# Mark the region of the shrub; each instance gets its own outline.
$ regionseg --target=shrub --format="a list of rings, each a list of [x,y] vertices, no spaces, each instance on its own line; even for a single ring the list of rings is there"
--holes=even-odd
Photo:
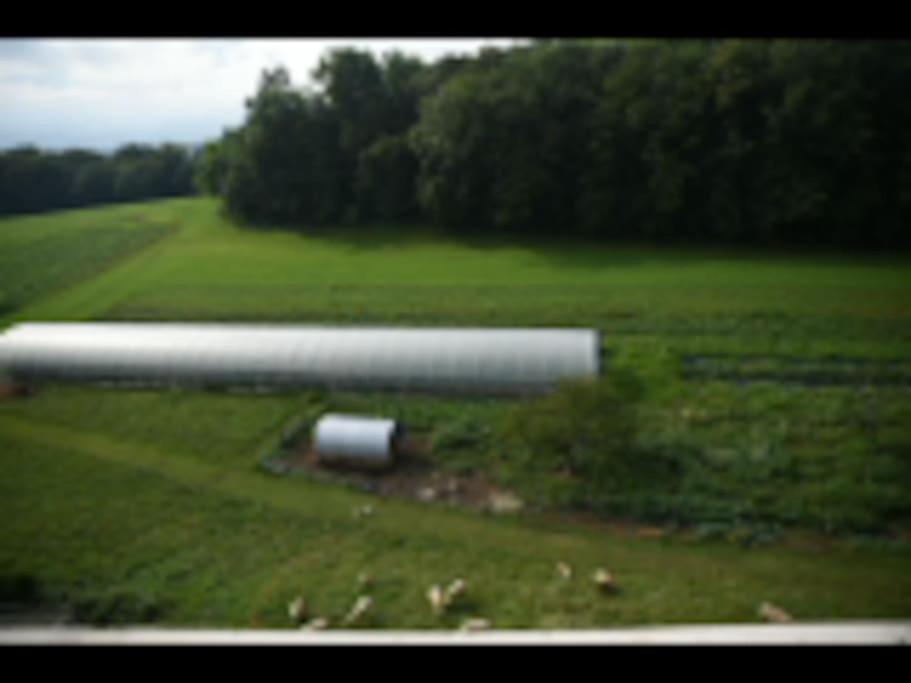
[[[478,454],[489,451],[491,432],[490,428],[482,422],[466,417],[459,417],[443,424],[433,432],[430,442],[430,449],[433,456],[441,465],[460,474],[467,474],[475,470],[478,465]]]
[[[488,430],[482,423],[466,418],[459,418],[443,425],[432,434],[431,449],[434,454],[443,454],[465,450],[476,449],[486,440]]]
[[[16,573],[0,575],[0,602],[13,602],[30,603],[35,602],[39,599],[41,592],[39,583],[33,575],[21,573]]]
[[[638,431],[637,404],[641,396],[641,386],[632,374],[617,372],[599,381],[581,381],[566,383],[553,393],[541,399],[521,405],[506,415],[499,428],[501,461],[506,478],[524,489],[525,494],[549,504],[568,504],[583,506],[593,493],[617,487],[640,479],[641,467],[635,446]]]

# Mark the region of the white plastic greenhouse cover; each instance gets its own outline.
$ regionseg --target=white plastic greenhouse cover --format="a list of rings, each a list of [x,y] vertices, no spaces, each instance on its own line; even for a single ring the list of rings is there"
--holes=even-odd
[[[403,328],[161,323],[21,323],[0,334],[0,371],[19,381],[61,380],[122,382],[135,384],[301,386],[507,393],[545,391],[564,379],[598,376],[600,369],[600,336],[596,330],[541,328]]]
[[[328,461],[337,460],[361,463],[374,466],[384,466],[391,463],[394,455],[394,440],[398,431],[398,425],[394,420],[350,415],[326,414],[316,423],[313,435],[313,443],[321,459]]]

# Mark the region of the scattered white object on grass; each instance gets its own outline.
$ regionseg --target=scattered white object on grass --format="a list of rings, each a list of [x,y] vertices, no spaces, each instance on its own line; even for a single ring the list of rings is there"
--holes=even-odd
[[[460,578],[456,578],[446,589],[445,594],[445,602],[447,607],[453,603],[457,599],[465,593],[467,586],[464,580]]]
[[[428,589],[426,594],[427,598],[430,603],[434,613],[438,615],[445,611],[447,604],[446,596],[444,591],[440,586],[435,584]]]
[[[370,517],[374,515],[375,509],[370,505],[366,505],[355,508],[353,512],[353,516],[358,519],[366,517]]]
[[[765,621],[775,623],[788,623],[794,621],[791,615],[781,608],[768,602],[763,602],[760,606],[758,612],[760,617],[764,619]]]
[[[344,620],[345,625],[351,625],[360,621],[372,610],[374,603],[373,598],[369,596],[360,596]]]
[[[426,486],[419,489],[417,493],[418,499],[423,502],[431,502],[437,499],[437,493],[436,489],[430,486]]]
[[[460,578],[456,578],[444,589],[437,584],[432,585],[427,591],[426,595],[435,614],[440,615],[465,593],[467,588],[466,582]]]
[[[524,502],[518,497],[513,494],[506,492],[493,492],[488,499],[488,504],[489,510],[495,514],[509,514],[516,513],[522,510],[524,506]]]
[[[599,589],[605,592],[614,592],[618,589],[616,583],[611,573],[602,568],[598,568],[592,575],[592,580]]]
[[[464,632],[473,632],[489,630],[491,627],[491,623],[489,620],[480,618],[471,618],[464,621],[459,629]]]
[[[572,578],[573,571],[570,565],[564,562],[558,562],[556,565],[557,572],[562,579],[567,580]]]
[[[329,624],[329,620],[323,617],[319,617],[312,620],[306,623],[301,626],[301,630],[309,631],[313,631],[324,630],[328,628]]]
[[[291,619],[296,622],[300,622],[307,618],[307,609],[305,600],[302,596],[298,596],[288,604],[288,614]]]

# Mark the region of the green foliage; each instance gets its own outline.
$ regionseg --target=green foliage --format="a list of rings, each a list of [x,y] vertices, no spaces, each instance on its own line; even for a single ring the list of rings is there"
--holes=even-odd
[[[221,197],[226,193],[229,174],[232,166],[240,153],[241,131],[237,129],[227,129],[219,140],[208,142],[203,148],[194,166],[193,175],[193,183],[199,193]]]
[[[605,379],[567,384],[550,395],[538,400],[519,406],[502,420],[496,446],[507,471],[517,471],[537,485],[558,487],[556,497],[569,496],[563,503],[577,502],[585,496],[579,486],[596,492],[606,486],[613,488],[631,485],[638,482],[641,462],[635,450],[638,429],[636,408],[642,391],[635,377],[628,373],[614,372]]]
[[[707,227],[699,206],[700,180],[705,172],[706,132],[705,109],[708,92],[703,70],[710,49],[705,43],[690,41],[683,43],[650,43],[630,46],[621,62],[605,76],[592,114],[591,165],[579,195],[583,228],[588,233],[628,239],[644,238],[674,241],[697,238]]]
[[[22,572],[15,572],[0,575],[0,603],[34,603],[39,601],[41,597],[41,588],[40,583],[34,575]]]
[[[283,68],[264,72],[257,95],[247,102],[248,116],[244,127],[221,142],[228,150],[222,158],[226,163],[224,190],[227,207],[232,214],[253,221],[303,222],[320,224],[337,220],[342,216],[344,185],[339,154],[337,124],[323,101],[309,97],[291,87],[290,76]]]
[[[904,93],[911,69],[911,43],[906,41],[732,40],[543,40],[506,50],[487,49],[472,57],[450,57],[429,65],[395,51],[381,57],[348,47],[325,54],[314,72],[316,90],[296,89],[286,68],[267,69],[247,105],[246,121],[193,155],[173,146],[126,145],[109,157],[78,149],[55,154],[25,146],[0,154],[0,215],[202,192],[222,197],[227,211],[253,227],[271,222],[301,230],[304,226],[429,221],[454,233],[540,234],[601,240],[885,248],[911,246],[906,226],[911,217],[911,105]]]
[[[417,102],[423,91],[423,63],[393,52],[380,63],[368,52],[345,49],[331,52],[321,60],[313,75],[323,91],[311,92],[293,88],[289,72],[281,67],[263,73],[256,95],[247,100],[247,118],[241,129],[226,132],[220,141],[209,145],[197,173],[197,184],[209,192],[223,194],[229,212],[250,223],[278,222],[293,226],[416,219],[417,215],[414,181],[417,168],[414,156],[403,135],[417,117]]]
[[[351,49],[343,49],[331,52],[321,60],[314,73],[315,79],[324,85],[327,97],[340,122],[340,147],[353,158],[384,130],[382,99],[384,94],[382,71],[371,54]]]
[[[82,228],[73,228],[66,219],[61,223],[41,217],[7,218],[0,221],[0,310],[8,313],[52,292],[66,287],[109,267],[120,260],[164,238],[171,231],[172,226],[155,221],[143,224],[137,220],[120,221],[118,225],[111,219]]]
[[[911,211],[909,136],[903,122],[911,113],[901,90],[911,68],[911,49],[907,43],[770,40],[547,41],[508,50],[485,50],[476,57],[443,60],[431,66],[393,52],[379,62],[369,53],[346,48],[325,55],[315,73],[323,92],[291,94],[288,72],[268,83],[272,93],[303,100],[280,116],[254,111],[238,136],[246,142],[227,158],[226,203],[237,216],[253,220],[274,220],[297,226],[318,222],[368,223],[423,218],[452,231],[532,233],[612,239],[741,244],[819,244],[858,247],[908,246],[906,223]],[[298,198],[312,188],[324,200],[322,208]],[[320,104],[325,126],[305,124]],[[207,157],[205,168],[218,165]]]
[[[436,222],[459,229],[495,228],[499,230],[552,231],[556,225],[575,224],[573,193],[583,168],[586,131],[585,112],[600,71],[613,54],[561,46],[550,46],[531,51],[521,50],[510,54],[492,53],[452,78],[431,97],[424,101],[420,120],[410,133],[420,164],[418,194],[422,207]]]
[[[77,204],[88,205],[103,204],[112,202],[116,200],[115,185],[116,169],[114,163],[109,160],[103,159],[83,166],[77,171],[73,179],[72,192]]]
[[[464,418],[447,423],[441,428],[434,431],[431,448],[435,454],[445,454],[457,451],[480,448],[490,432],[489,428],[475,420]]]
[[[384,222],[413,222],[419,218],[419,214],[414,185],[417,172],[417,161],[405,136],[387,136],[378,139],[362,152],[359,158],[356,192],[359,206],[358,215],[371,217]]]
[[[491,427],[476,417],[465,415],[463,410],[458,414],[437,420],[443,422],[433,430],[430,445],[431,454],[440,465],[461,473],[468,473],[475,470],[484,470],[483,465],[478,462],[478,453],[489,453],[493,436]]]
[[[30,146],[0,152],[0,215],[29,213],[115,202],[128,202],[159,197],[187,195],[193,193],[192,177],[194,160],[189,152],[177,145],[166,144],[156,147],[145,145],[125,145],[108,156],[85,150],[70,150],[49,153]]]

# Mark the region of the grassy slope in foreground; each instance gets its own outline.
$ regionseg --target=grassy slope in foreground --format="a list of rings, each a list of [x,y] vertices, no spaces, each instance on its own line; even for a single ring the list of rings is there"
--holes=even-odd
[[[306,596],[312,612],[339,622],[358,595],[357,576],[365,571],[373,575],[376,612],[366,625],[389,628],[452,628],[469,615],[483,616],[502,628],[586,628],[641,623],[753,621],[762,600],[784,605],[800,619],[903,617],[911,613],[907,552],[863,552],[831,548],[810,553],[782,548],[743,550],[728,546],[694,544],[682,540],[642,541],[557,522],[525,524],[434,508],[417,511],[413,505],[371,498],[298,481],[274,480],[250,469],[232,471],[193,462],[179,454],[72,430],[40,427],[9,418],[2,419],[2,494],[7,514],[18,520],[1,531],[4,575],[37,576],[49,600],[73,605],[99,620],[154,620],[173,625],[289,626],[285,607],[298,593]],[[424,594],[429,585],[458,577],[470,586],[464,605],[444,617],[434,618]],[[617,596],[598,596],[588,577],[597,566],[609,566],[623,589]],[[569,562],[576,572],[571,580],[562,580],[554,570],[557,561]],[[375,507],[375,515],[357,519],[350,512],[368,501]]]

